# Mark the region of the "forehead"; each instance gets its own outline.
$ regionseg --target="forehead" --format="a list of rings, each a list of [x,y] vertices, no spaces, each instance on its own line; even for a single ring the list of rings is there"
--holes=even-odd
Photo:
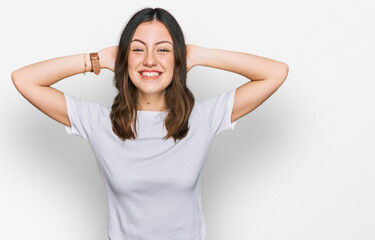
[[[167,28],[164,24],[159,21],[152,21],[150,22],[144,22],[138,25],[138,26],[133,36],[132,40],[135,39],[139,39],[149,44],[152,44],[159,41],[166,40],[172,42],[172,38]]]

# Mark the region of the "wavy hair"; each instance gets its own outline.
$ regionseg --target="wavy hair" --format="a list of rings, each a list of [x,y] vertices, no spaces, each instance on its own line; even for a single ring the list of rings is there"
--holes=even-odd
[[[165,101],[168,109],[168,113],[164,121],[164,124],[167,130],[167,134],[164,138],[164,141],[173,136],[174,142],[187,136],[189,129],[189,118],[195,103],[195,98],[191,91],[187,88],[186,81],[187,77],[186,58],[186,47],[183,33],[176,19],[167,11],[161,8],[144,8],[133,15],[126,25],[121,35],[118,46],[118,50],[114,68],[114,86],[119,90],[111,108],[110,118],[112,123],[112,131],[122,140],[131,139],[135,139],[137,135],[136,126],[138,93],[137,88],[130,79],[128,69],[128,59],[131,41],[136,29],[140,23],[144,22],[157,20],[164,24],[167,28],[173,40],[173,47],[175,61],[172,81],[169,86],[165,89]]]

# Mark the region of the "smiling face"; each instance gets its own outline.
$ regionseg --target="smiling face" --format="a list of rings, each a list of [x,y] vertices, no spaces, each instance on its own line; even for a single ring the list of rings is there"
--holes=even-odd
[[[128,60],[128,68],[129,76],[134,85],[138,88],[139,93],[142,95],[151,95],[164,94],[164,90],[172,82],[174,67],[174,63],[173,40],[168,30],[164,24],[159,21],[152,21],[150,22],[144,22],[138,25],[131,42]]]

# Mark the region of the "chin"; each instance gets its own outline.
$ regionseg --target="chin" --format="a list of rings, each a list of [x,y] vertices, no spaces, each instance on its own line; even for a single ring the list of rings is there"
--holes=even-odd
[[[164,89],[166,88],[160,89],[152,89],[138,88],[138,90],[146,94],[152,94],[161,93],[166,90]]]

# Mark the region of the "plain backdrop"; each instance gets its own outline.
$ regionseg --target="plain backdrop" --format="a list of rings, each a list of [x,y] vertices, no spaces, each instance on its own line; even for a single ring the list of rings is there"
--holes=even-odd
[[[56,57],[95,51],[118,44],[120,34],[129,18],[137,11],[145,7],[161,7],[173,14],[183,29],[186,42],[206,47],[251,53],[288,63],[289,75],[283,85],[265,102],[249,114],[239,119],[234,130],[221,132],[212,143],[202,174],[202,202],[209,240],[290,240],[375,239],[375,194],[375,161],[374,54],[374,6],[372,1],[299,1],[295,0],[277,1],[141,1],[88,0],[74,1],[16,1],[1,2],[0,11],[1,42],[0,101],[1,112],[0,157],[0,238],[10,240],[105,240],[107,236],[107,204],[104,185],[89,144],[78,136],[67,134],[62,125],[40,112],[17,91],[11,80],[11,72],[26,65]],[[74,75],[57,83],[53,87],[73,96],[111,106],[115,93],[112,81],[113,73],[105,68],[99,76],[92,73]],[[188,85],[198,101],[232,90],[249,81],[244,77],[227,71],[199,66],[192,69],[188,75]]]

